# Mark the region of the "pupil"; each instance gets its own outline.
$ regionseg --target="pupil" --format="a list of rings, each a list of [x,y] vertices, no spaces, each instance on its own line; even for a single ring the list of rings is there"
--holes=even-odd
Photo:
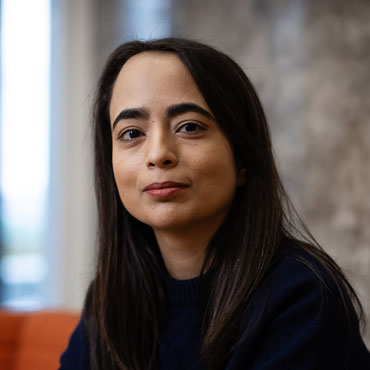
[[[185,130],[188,131],[194,131],[195,127],[195,125],[193,124],[186,124],[185,126]]]
[[[130,130],[129,133],[130,138],[137,138],[139,135],[138,131],[136,130]]]

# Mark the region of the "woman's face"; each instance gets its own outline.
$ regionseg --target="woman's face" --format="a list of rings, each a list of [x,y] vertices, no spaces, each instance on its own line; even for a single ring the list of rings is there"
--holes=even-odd
[[[231,146],[227,139],[219,127],[192,77],[175,53],[145,52],[137,55],[128,60],[120,72],[114,86],[110,106],[110,116],[112,131],[112,158],[114,175],[122,203],[131,215],[142,222],[151,226],[155,232],[161,230],[191,230],[193,226],[218,227],[225,217],[232,203],[237,183],[236,169]]]

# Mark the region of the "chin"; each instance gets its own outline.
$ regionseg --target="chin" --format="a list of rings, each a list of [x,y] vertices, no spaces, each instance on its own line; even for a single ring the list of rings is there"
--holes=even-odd
[[[152,228],[154,231],[157,230],[164,230],[162,231],[168,230],[166,231],[173,230],[179,230],[183,229],[186,230],[191,224],[191,222],[187,222],[183,220],[178,220],[174,219],[168,220],[169,219],[163,220],[159,218],[154,221],[148,221],[146,222],[142,221]]]

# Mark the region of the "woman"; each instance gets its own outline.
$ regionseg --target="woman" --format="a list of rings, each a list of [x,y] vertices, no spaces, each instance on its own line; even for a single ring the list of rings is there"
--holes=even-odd
[[[94,110],[96,191],[99,211],[99,254],[96,275],[87,294],[83,315],[61,360],[61,369],[285,369],[370,369],[370,356],[359,334],[359,321],[351,299],[362,316],[361,306],[353,290],[337,265],[314,241],[292,211],[274,163],[269,132],[263,110],[253,87],[241,68],[227,56],[207,46],[193,41],[171,38],[146,42],[130,42],[119,47],[110,57],[100,80]]]

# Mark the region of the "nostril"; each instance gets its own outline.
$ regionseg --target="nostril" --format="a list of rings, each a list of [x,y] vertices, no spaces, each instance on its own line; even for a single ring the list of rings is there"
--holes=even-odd
[[[176,163],[176,159],[174,157],[174,160],[170,159],[162,159],[164,158],[156,160],[149,161],[147,162],[147,166],[150,168],[159,167],[163,167],[163,168],[172,166]]]

